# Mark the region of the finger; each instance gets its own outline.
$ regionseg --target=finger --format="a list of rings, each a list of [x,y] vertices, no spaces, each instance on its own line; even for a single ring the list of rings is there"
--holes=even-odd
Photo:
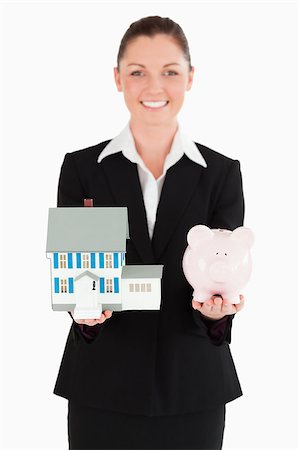
[[[222,304],[223,303],[222,298],[218,297],[214,297],[213,300],[214,304],[213,305],[213,311],[217,312],[217,313],[221,312]]]
[[[240,305],[241,303],[243,307],[244,305],[245,299],[243,295],[240,295]]]
[[[196,310],[200,310],[202,307],[202,303],[194,300],[192,300],[192,307]]]
[[[89,326],[93,326],[97,323],[97,319],[85,319],[85,324]]]
[[[74,319],[76,323],[84,325],[83,324],[86,322],[82,319]]]
[[[232,312],[232,306],[228,301],[224,300],[223,299],[221,311],[225,314],[228,315],[226,314],[231,314]]]
[[[241,311],[239,310],[243,309],[244,305],[244,297],[240,295],[240,302],[239,304],[235,304],[236,311]]]
[[[211,313],[213,310],[213,304],[209,301],[205,301],[207,302],[204,302],[202,307],[203,313]]]
[[[215,305],[214,304],[213,298],[209,298],[211,299],[206,300],[203,304],[207,306],[207,307],[211,307]]]
[[[106,318],[110,318],[111,317],[113,312],[110,310],[106,310],[105,309],[104,314],[106,317]]]
[[[100,318],[98,320],[97,318],[97,323],[102,324],[107,318],[104,313],[102,313]]]

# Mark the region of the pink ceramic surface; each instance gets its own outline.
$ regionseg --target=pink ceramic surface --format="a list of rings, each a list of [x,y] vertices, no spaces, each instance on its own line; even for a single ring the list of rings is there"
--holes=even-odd
[[[212,229],[203,225],[196,225],[190,229],[187,235],[187,239],[188,245],[184,254],[182,264],[184,273],[186,278],[194,290],[193,295],[193,299],[200,302],[203,302],[210,299],[212,295],[219,294],[224,299],[231,303],[240,303],[239,295],[251,276],[252,264],[250,250],[254,241],[254,237],[253,233],[249,228],[243,227],[239,227],[232,231],[221,229]]]

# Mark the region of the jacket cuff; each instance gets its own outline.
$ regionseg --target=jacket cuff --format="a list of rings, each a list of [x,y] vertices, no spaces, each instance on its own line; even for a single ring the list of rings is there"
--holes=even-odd
[[[98,334],[101,327],[101,324],[97,324],[93,326],[89,326],[84,324],[78,324],[74,319],[71,313],[71,312],[68,311],[69,314],[72,319],[73,323],[74,326],[79,330],[81,335],[89,342],[90,342],[95,339],[95,338]]]
[[[232,321],[235,315],[227,315],[222,318],[218,320],[211,320],[203,315],[200,311],[196,310],[191,306],[193,311],[192,312],[195,322],[201,331],[201,335],[208,336],[214,345],[221,345],[225,342],[230,343],[231,341],[231,335]]]
[[[89,326],[84,324],[77,324],[83,336],[89,341],[90,341],[94,340],[97,336],[99,332],[101,325],[102,324],[97,324],[93,326]]]

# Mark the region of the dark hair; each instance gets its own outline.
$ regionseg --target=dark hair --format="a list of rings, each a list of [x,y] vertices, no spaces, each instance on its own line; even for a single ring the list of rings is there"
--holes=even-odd
[[[188,42],[182,28],[175,22],[167,17],[153,16],[149,16],[140,19],[132,23],[125,33],[121,41],[117,57],[117,68],[119,71],[119,64],[129,43],[136,38],[140,36],[147,36],[151,37],[157,34],[165,34],[173,37],[177,44],[182,50],[189,65],[189,70],[192,70],[191,60]]]

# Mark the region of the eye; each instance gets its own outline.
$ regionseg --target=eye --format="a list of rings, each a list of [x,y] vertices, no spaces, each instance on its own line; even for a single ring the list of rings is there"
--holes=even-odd
[[[173,71],[167,71],[164,73],[171,73],[175,75],[177,75],[177,72]]]
[[[215,254],[218,255],[218,252]]]
[[[135,71],[130,74],[133,76],[135,76],[136,73],[139,74],[143,73],[140,71]]]

